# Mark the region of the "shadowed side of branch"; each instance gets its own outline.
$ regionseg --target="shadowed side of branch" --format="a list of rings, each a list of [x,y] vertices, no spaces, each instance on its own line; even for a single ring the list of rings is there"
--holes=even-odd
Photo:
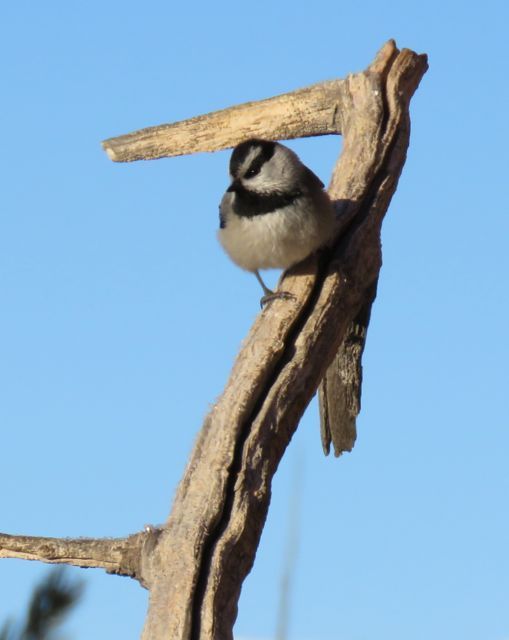
[[[331,443],[334,447],[334,454],[337,458],[344,452],[351,452],[357,438],[356,419],[361,407],[362,371],[362,356],[366,342],[367,331],[371,313],[371,308],[376,295],[376,289],[377,281],[372,285],[372,291],[366,295],[366,299],[360,311],[348,329],[344,338],[332,362],[324,376],[319,387],[319,399],[320,423],[322,446],[325,454],[329,455]]]

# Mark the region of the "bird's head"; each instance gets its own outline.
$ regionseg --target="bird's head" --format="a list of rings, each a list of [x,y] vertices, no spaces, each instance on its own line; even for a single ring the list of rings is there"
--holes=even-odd
[[[278,193],[282,194],[294,191],[305,169],[296,154],[288,148],[276,142],[258,139],[251,139],[237,145],[233,151],[230,162],[230,174],[232,181],[228,191],[234,192],[244,190],[261,195]]]

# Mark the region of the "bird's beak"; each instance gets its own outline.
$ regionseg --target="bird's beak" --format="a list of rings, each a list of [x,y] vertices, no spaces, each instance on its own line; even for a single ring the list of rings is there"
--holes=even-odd
[[[230,185],[227,190],[227,192],[234,192],[238,191],[241,187],[242,186],[240,180],[236,179],[230,184]]]

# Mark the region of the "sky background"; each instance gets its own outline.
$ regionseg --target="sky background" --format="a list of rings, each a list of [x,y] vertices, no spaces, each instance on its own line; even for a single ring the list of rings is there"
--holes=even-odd
[[[430,68],[411,103],[412,133],[407,163],[383,227],[384,262],[365,353],[363,405],[356,448],[340,459],[322,457],[316,402],[311,404],[276,476],[270,513],[253,570],[244,585],[236,629],[237,640],[274,639],[282,569],[291,527],[298,532],[298,552],[290,591],[290,640],[509,640],[509,450],[507,363],[509,224],[507,197],[508,100],[507,3],[344,1],[228,3],[23,1],[3,3],[0,13],[2,148],[0,165],[0,532],[53,536],[123,536],[164,521],[202,419],[223,388],[237,350],[259,310],[260,285],[229,262],[216,241],[217,205],[227,184],[229,151],[126,165],[110,162],[99,145],[104,138],[277,94],[364,69],[387,39],[429,55]],[[143,624],[148,594],[136,583],[98,570],[70,572],[86,580],[86,597],[65,628],[74,640],[138,639]],[[3,559],[0,563],[0,622],[23,611],[32,587],[48,570],[47,565]],[[291,146],[326,183],[341,145],[337,136],[291,142]],[[299,522],[290,526],[292,497],[298,491]]]

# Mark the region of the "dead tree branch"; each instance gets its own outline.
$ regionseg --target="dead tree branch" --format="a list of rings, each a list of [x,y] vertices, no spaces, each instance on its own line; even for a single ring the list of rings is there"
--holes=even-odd
[[[231,640],[242,582],[252,566],[269,505],[272,477],[305,409],[333,360],[351,332],[352,323],[368,312],[374,296],[381,262],[380,228],[405,161],[410,131],[409,102],[427,68],[426,58],[408,50],[398,50],[390,40],[364,72],[260,102],[251,103],[171,125],[149,128],[103,142],[104,148],[114,161],[128,161],[223,149],[250,137],[282,139],[341,132],[344,137],[343,152],[333,172],[329,192],[336,205],[339,219],[337,240],[331,250],[310,258],[284,274],[281,287],[295,295],[295,301],[276,300],[259,314],[238,356],[224,392],[206,418],[174,500],[170,517],[161,529],[132,537],[132,556],[126,561],[126,541],[105,541],[100,551],[94,551],[94,540],[79,551],[70,542],[60,550],[56,541],[52,552],[42,551],[40,539],[25,538],[26,545],[15,550],[19,557],[94,566],[135,577],[150,589],[149,609],[143,633],[144,640]],[[0,555],[4,553],[11,536],[0,537]],[[341,434],[328,434],[329,441],[341,441]],[[90,553],[86,561],[80,553]]]
[[[149,610],[143,638],[208,639],[231,638],[242,581],[251,567],[269,504],[271,479],[299,420],[356,315],[373,292],[381,263],[380,227],[404,163],[409,135],[408,103],[427,66],[425,58],[408,51],[398,51],[392,41],[385,46],[367,72],[350,76],[338,86],[333,108],[343,123],[344,149],[328,188],[340,211],[343,229],[330,255],[311,258],[285,274],[282,287],[296,296],[296,304],[278,300],[259,315],[238,357],[224,393],[205,421],[155,554]],[[207,148],[225,146],[224,134],[211,130]],[[230,145],[238,141],[235,119],[232,115]],[[156,566],[166,566],[165,577],[159,577]],[[243,137],[255,133],[242,126]],[[271,128],[269,132],[257,130],[256,135],[270,135]]]
[[[29,560],[36,560],[52,564],[66,564],[86,568],[103,568],[109,573],[133,577],[140,579],[139,563],[143,546],[153,531],[148,531],[132,535],[126,538],[79,538],[75,539],[0,534],[0,558],[13,558]]]
[[[154,159],[229,148],[251,137],[271,139],[283,139],[341,133],[340,113],[335,107],[335,101],[343,80],[334,80],[262,101],[247,103],[175,123],[146,128],[129,134],[103,141],[103,147],[111,160],[118,162]]]

